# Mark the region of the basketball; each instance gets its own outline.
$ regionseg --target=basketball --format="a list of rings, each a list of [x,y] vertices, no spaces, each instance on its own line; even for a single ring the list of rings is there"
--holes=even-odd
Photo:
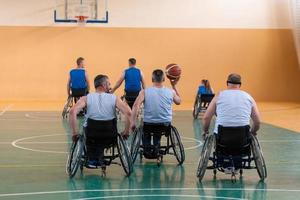
[[[166,71],[165,71],[167,78],[171,79],[169,80],[174,80],[180,77],[181,73],[181,69],[179,65],[172,63],[174,64],[170,64],[166,66]]]

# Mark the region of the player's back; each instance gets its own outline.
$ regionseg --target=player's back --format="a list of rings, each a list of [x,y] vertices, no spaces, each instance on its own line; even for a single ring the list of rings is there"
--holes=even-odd
[[[139,92],[141,89],[141,73],[140,69],[139,69],[135,67],[131,67],[125,70],[125,91],[134,92]]]
[[[75,68],[77,69],[73,69],[70,71],[71,87],[71,88],[78,89],[86,88],[87,86],[86,78],[85,73],[85,69],[81,68]]]

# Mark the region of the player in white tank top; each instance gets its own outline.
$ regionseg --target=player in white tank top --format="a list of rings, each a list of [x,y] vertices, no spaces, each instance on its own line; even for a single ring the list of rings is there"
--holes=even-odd
[[[129,107],[119,98],[112,94],[108,94],[109,90],[111,89],[109,80],[107,76],[103,75],[97,75],[94,81],[96,91],[95,93],[91,93],[87,96],[81,97],[79,101],[71,108],[70,113],[70,125],[72,130],[73,138],[74,139],[78,136],[77,123],[77,118],[76,116],[79,111],[85,107],[87,107],[87,112],[86,117],[95,120],[100,120],[105,121],[114,119],[116,117],[115,113],[115,109],[118,108],[122,113],[125,117],[125,128],[123,134],[128,137],[131,121],[131,111]]]
[[[256,104],[254,99],[247,93],[241,90],[240,89],[241,83],[241,79],[240,75],[236,74],[230,74],[227,81],[227,90],[222,91],[216,96],[214,98],[210,104],[203,118],[203,128],[204,134],[208,133],[209,128],[212,117],[216,114],[216,121],[215,126],[214,133],[218,134],[218,126],[221,125],[227,127],[233,127],[250,125],[251,118],[253,122],[251,129],[251,132],[256,135],[256,133],[259,129],[260,123],[260,115]]]
[[[132,113],[132,129],[134,129],[139,109],[142,103],[144,103],[144,128],[147,122],[151,129],[153,125],[170,124],[172,120],[172,106],[173,102],[178,105],[181,103],[181,99],[176,88],[176,83],[177,85],[178,80],[171,81],[172,89],[166,87],[165,88],[163,84],[165,80],[164,76],[164,72],[161,70],[154,70],[152,74],[152,78],[153,86],[141,91],[135,102],[133,106]],[[151,152],[154,154],[158,154],[158,150],[160,145],[161,135],[157,134],[153,135],[153,142],[150,141],[152,140],[150,134],[145,134],[144,131],[143,142],[145,153],[151,144],[152,143],[155,147],[155,151]]]

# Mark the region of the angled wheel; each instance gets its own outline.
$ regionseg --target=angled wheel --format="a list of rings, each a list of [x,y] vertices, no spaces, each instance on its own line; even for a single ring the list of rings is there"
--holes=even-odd
[[[257,138],[257,137],[251,134],[251,150],[255,164],[258,174],[261,180],[265,180],[263,179],[267,178],[267,170],[265,162],[262,151],[261,147]]]
[[[62,116],[64,118],[66,118],[71,108],[73,103],[73,99],[72,96],[69,96],[65,104],[63,109]]]
[[[132,159],[133,164],[136,160],[137,156],[139,152],[141,142],[142,138],[142,129],[140,128],[136,128],[133,133],[133,136],[131,144],[130,151]]]
[[[197,119],[200,111],[200,99],[201,98],[197,97],[194,105],[193,114],[194,119]]]
[[[117,146],[118,152],[122,167],[123,167],[124,171],[126,174],[126,176],[130,176],[131,172],[132,174],[133,168],[132,161],[131,157],[129,153],[129,151],[121,135],[119,134],[118,133]]]
[[[170,135],[172,147],[176,158],[180,166],[184,161],[185,159],[185,153],[183,145],[181,141],[180,135],[179,134],[177,130],[174,126],[171,126],[171,131]]]
[[[70,178],[71,178],[75,175],[77,171],[79,166],[80,166],[82,162],[83,150],[84,148],[83,137],[80,135],[77,140],[78,141],[73,142],[71,147],[70,152],[68,156],[66,167],[66,171]]]
[[[200,182],[204,176],[208,163],[211,152],[214,144],[215,136],[212,134],[211,134],[206,137],[206,138],[201,151],[199,162],[197,170],[197,177],[199,178]]]

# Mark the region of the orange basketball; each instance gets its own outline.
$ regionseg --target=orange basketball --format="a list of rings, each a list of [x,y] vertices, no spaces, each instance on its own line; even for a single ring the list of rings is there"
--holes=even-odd
[[[166,66],[166,71],[165,71],[167,78],[170,78],[168,79],[173,80],[179,78],[181,74],[181,69],[179,65],[172,63],[174,64],[170,64]]]

